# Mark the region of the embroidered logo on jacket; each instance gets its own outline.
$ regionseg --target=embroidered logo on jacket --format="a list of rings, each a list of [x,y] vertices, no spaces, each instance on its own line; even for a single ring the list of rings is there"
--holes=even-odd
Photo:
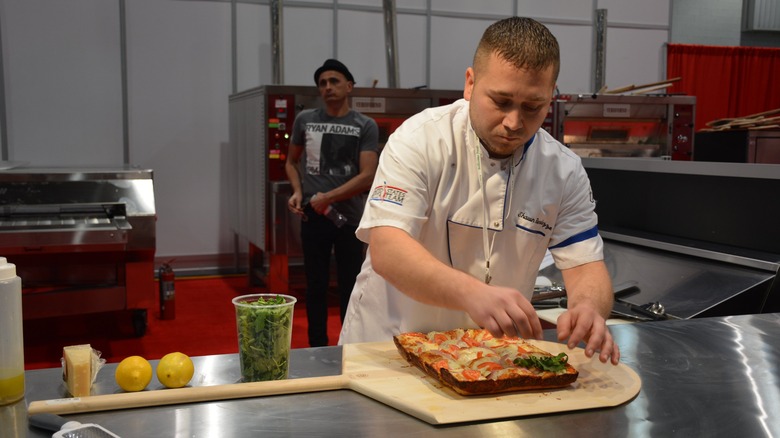
[[[399,205],[403,205],[403,204],[407,191],[402,189],[384,184],[374,188],[368,201],[384,202],[388,202]]]

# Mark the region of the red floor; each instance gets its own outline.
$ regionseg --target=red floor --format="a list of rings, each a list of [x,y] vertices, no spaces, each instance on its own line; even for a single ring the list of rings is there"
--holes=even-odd
[[[158,308],[149,310],[146,334],[140,338],[136,336],[133,328],[131,315],[128,311],[24,321],[25,369],[59,367],[62,347],[88,343],[101,352],[107,362],[117,362],[128,356],[140,355],[150,360],[157,359],[170,352],[179,351],[192,356],[233,353],[238,351],[234,310],[231,300],[238,295],[265,292],[258,288],[250,288],[246,276],[175,279],[176,307],[175,318],[171,320],[160,320]],[[295,306],[293,322],[292,348],[308,348],[306,313],[302,290],[296,287],[290,293],[299,299]],[[337,343],[340,326],[337,298],[333,295],[329,309],[329,336],[331,346]]]

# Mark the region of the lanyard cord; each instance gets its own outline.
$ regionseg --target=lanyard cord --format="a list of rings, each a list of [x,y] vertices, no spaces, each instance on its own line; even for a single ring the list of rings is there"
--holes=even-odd
[[[491,241],[488,236],[489,210],[489,203],[482,170],[482,145],[476,133],[472,129],[475,147],[476,168],[477,168],[479,188],[482,193],[483,208],[482,234],[484,257],[485,255],[485,283],[489,284],[492,279],[490,272],[490,260],[492,253],[492,247],[497,233],[494,233]],[[509,175],[507,187],[510,195],[509,202],[511,206],[511,177],[514,161],[514,155],[511,155],[509,163]]]
[[[490,274],[490,268],[491,246],[488,241],[488,230],[487,225],[489,220],[488,201],[484,183],[481,163],[482,155],[481,151],[482,146],[475,132],[474,136],[476,140],[475,147],[476,166],[477,168],[479,188],[482,193],[483,205],[483,217],[482,226],[483,248],[485,260],[485,283],[489,284],[492,278]]]

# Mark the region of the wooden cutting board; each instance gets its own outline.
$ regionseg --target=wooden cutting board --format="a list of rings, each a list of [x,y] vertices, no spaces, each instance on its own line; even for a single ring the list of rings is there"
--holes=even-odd
[[[350,389],[432,424],[443,424],[496,419],[615,406],[627,402],[639,393],[641,385],[640,377],[626,365],[615,366],[602,364],[596,359],[588,359],[580,348],[569,351],[561,344],[543,341],[533,341],[536,345],[554,354],[564,351],[569,355],[569,361],[580,373],[577,381],[567,388],[513,393],[490,396],[462,396],[442,385],[420,370],[410,365],[400,356],[392,342],[352,344],[343,346],[342,375],[259,382],[111,394],[30,402],[28,414],[45,413],[66,414],[220,400],[343,389]]]
[[[386,404],[432,424],[441,424],[496,419],[615,406],[630,400],[639,393],[641,385],[640,377],[623,363],[616,366],[601,364],[597,358],[589,359],[580,348],[569,351],[564,344],[542,341],[532,341],[539,347],[555,355],[565,351],[569,356],[569,361],[580,373],[576,382],[568,388],[511,393],[488,396],[463,396],[444,386],[400,357],[393,343],[351,344],[348,352],[345,348],[344,374],[350,376],[350,389]]]

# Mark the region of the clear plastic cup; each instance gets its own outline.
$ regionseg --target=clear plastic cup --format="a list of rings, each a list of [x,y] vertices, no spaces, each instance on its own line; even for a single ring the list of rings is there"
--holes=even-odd
[[[252,294],[237,297],[232,300],[235,307],[238,338],[239,354],[242,381],[247,382],[287,379],[289,366],[289,352],[291,345],[292,325],[294,306],[298,299],[292,296],[279,294]]]

